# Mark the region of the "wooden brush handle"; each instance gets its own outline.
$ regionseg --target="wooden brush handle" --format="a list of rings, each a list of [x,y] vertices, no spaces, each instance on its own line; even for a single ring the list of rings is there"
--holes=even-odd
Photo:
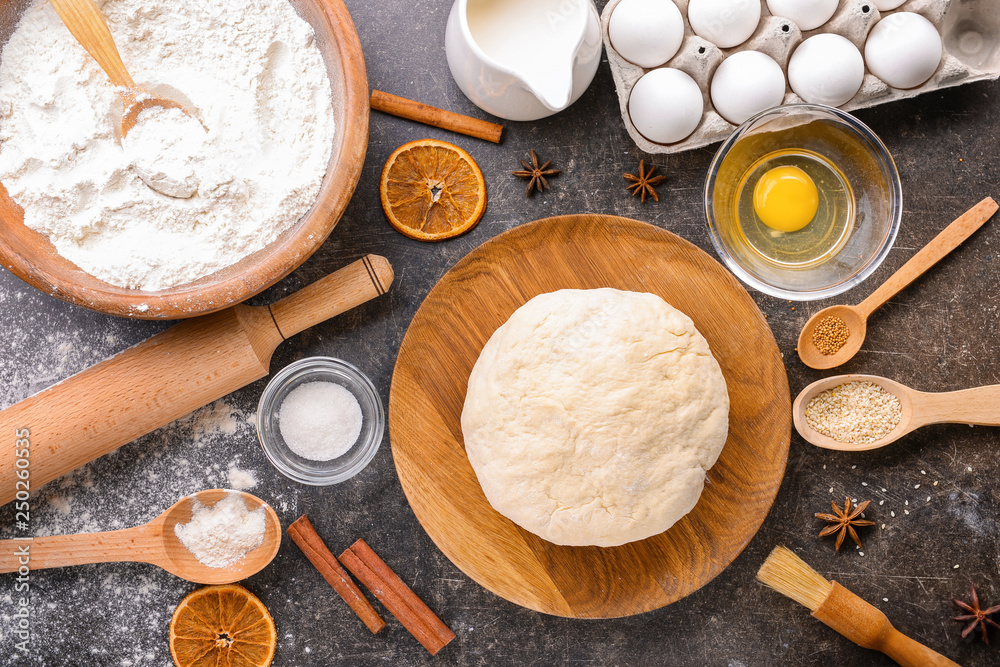
[[[273,304],[269,308],[282,337],[286,339],[320,322],[324,321],[386,292],[395,277],[388,261],[383,257],[369,254],[363,258]]]
[[[104,17],[94,0],[50,0],[51,4],[70,32],[107,74],[113,85],[126,88],[137,88],[123,63]]]
[[[918,252],[872,294],[857,306],[864,319],[868,318],[872,313],[942,259],[963,242],[991,218],[998,209],[997,203],[991,198],[987,197],[950,224]]]
[[[881,611],[837,583],[832,581],[831,590],[825,601],[812,615],[848,639],[863,647],[882,652],[904,667],[961,667],[954,662],[896,630]]]
[[[23,548],[28,547],[27,566],[31,571],[58,567],[107,562],[136,562],[157,563],[163,556],[162,538],[158,536],[146,525],[119,531],[39,537],[28,540],[0,540],[0,573],[16,572],[22,566]]]

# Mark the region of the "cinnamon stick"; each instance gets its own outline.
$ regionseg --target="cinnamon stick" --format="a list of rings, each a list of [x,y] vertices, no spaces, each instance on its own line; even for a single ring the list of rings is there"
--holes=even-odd
[[[499,144],[503,126],[442,109],[373,89],[370,102],[371,108],[389,114]]]
[[[368,601],[316,532],[306,516],[302,515],[286,529],[290,537],[325,579],[373,633],[377,633],[385,627],[385,622]]]
[[[341,554],[340,558],[346,568],[374,594],[385,606],[433,656],[455,638],[455,634],[434,613],[382,560],[364,541],[360,539]]]

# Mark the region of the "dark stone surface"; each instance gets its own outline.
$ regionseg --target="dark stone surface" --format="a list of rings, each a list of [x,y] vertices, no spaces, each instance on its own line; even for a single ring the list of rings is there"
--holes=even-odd
[[[500,599],[467,578],[436,549],[411,512],[395,474],[387,435],[372,465],[352,481],[335,487],[310,488],[286,480],[268,465],[245,418],[254,411],[264,379],[228,397],[224,406],[152,434],[42,490],[33,500],[32,522],[37,533],[121,528],[146,522],[186,493],[226,484],[230,460],[259,477],[252,492],[273,503],[285,525],[305,511],[336,553],[362,535],[456,631],[458,638],[435,659],[442,665],[883,665],[891,661],[853,645],[813,619],[805,609],[755,582],[754,572],[776,543],[791,547],[827,578],[835,578],[882,609],[900,630],[966,666],[997,665],[1000,652],[960,636],[951,598],[966,595],[971,582],[992,603],[1000,602],[1000,486],[1000,430],[955,425],[928,427],[883,450],[853,455],[816,449],[793,434],[786,477],[763,529],[730,567],[704,588],[667,608],[631,618],[605,621],[576,621],[540,615]],[[711,253],[701,203],[702,182],[715,146],[667,157],[640,155],[622,127],[610,71],[604,62],[587,94],[567,112],[535,123],[508,123],[499,147],[374,113],[365,172],[347,213],[320,252],[255,303],[274,300],[371,251],[388,256],[398,275],[390,294],[282,344],[273,358],[274,371],[303,356],[323,354],[345,358],[369,374],[387,401],[394,359],[410,318],[431,287],[460,257],[499,232],[540,217],[577,212],[612,213],[646,220],[680,235]],[[922,390],[943,391],[999,382],[1000,222],[995,220],[872,318],[864,350],[842,369],[821,373],[803,367],[793,350],[798,332],[810,314],[829,303],[794,304],[753,292],[784,354],[793,395],[819,377],[848,371],[884,375]],[[968,85],[857,113],[892,150],[903,180],[905,212],[897,243],[876,276],[841,298],[856,304],[961,212],[986,195],[999,195],[1000,85],[993,82]],[[146,564],[107,564],[31,573],[32,644],[27,660],[13,650],[14,576],[0,576],[0,664],[75,665],[170,665],[166,636],[171,610],[193,586]],[[5,272],[0,275],[0,406],[9,404],[163,329],[168,325],[106,317],[44,296]],[[432,659],[394,619],[379,637],[369,634],[286,537],[275,563],[245,583],[268,604],[279,628],[276,665],[429,664]],[[386,156],[405,140],[437,137],[467,148],[484,170],[491,198],[485,218],[471,233],[439,245],[406,240],[387,225],[378,203],[377,178]],[[362,39],[371,86],[484,118],[458,90],[446,65],[442,39],[450,2],[348,2]],[[831,541],[816,538],[822,523],[812,517],[846,496],[874,501],[869,514],[880,526],[864,531],[864,556],[851,547],[835,554]],[[525,201],[522,182],[507,174],[532,147],[563,170],[549,193]],[[626,195],[621,173],[634,170],[642,156],[668,176],[659,201],[642,204]],[[14,511],[0,508],[0,537],[13,535]]]

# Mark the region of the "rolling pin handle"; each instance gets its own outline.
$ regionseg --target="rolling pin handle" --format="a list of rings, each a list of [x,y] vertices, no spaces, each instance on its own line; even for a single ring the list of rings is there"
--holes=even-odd
[[[385,293],[393,281],[394,273],[387,259],[377,255],[369,255],[313,283],[299,291],[269,306],[269,311],[282,338],[286,339],[304,330]]]

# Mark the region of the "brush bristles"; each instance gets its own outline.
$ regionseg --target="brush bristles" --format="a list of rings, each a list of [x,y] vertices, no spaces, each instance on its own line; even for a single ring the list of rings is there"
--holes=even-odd
[[[832,584],[791,551],[783,546],[778,546],[770,554],[757,573],[757,578],[766,585],[801,604],[814,612],[823,604],[830,592]]]

